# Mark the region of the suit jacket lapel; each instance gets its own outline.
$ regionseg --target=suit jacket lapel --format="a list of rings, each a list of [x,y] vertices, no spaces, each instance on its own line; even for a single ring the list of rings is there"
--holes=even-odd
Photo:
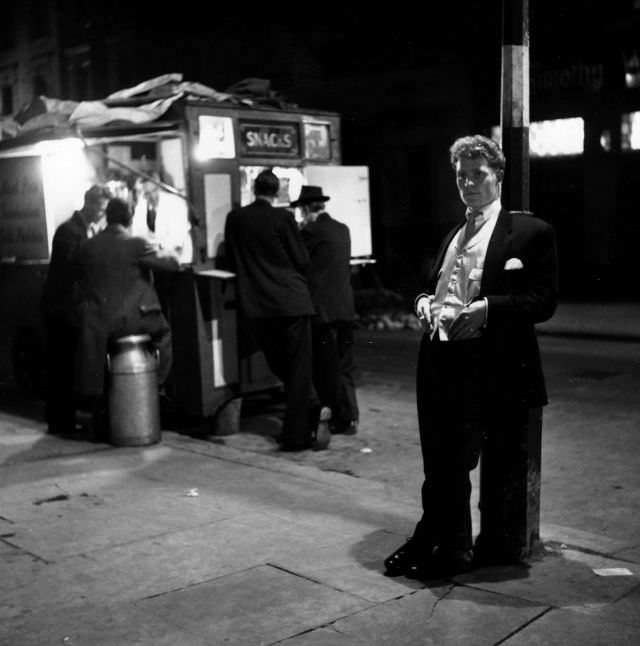
[[[488,244],[484,265],[480,293],[485,295],[490,290],[491,286],[494,282],[499,271],[502,267],[505,257],[509,257],[508,252],[511,245],[512,229],[512,217],[509,211],[502,209],[499,215],[493,232]]]

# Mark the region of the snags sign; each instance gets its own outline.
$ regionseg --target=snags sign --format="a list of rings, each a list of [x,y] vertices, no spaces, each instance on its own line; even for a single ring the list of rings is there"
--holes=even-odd
[[[300,141],[298,124],[282,123],[276,124],[272,123],[244,122],[240,121],[241,155],[249,157],[263,157],[267,156],[300,157]]]

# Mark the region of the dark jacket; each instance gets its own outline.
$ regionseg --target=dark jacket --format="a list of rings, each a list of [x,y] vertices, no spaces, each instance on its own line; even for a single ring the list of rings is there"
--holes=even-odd
[[[310,267],[308,275],[311,295],[317,314],[316,322],[328,323],[340,320],[345,321],[356,319],[350,269],[351,247],[350,233],[348,226],[334,219],[327,213],[321,213],[314,222],[309,222],[300,232],[310,257]]]
[[[225,254],[228,268],[236,274],[237,295],[240,311],[245,317],[253,318],[312,315],[315,311],[311,300],[306,276],[309,264],[309,258],[292,213],[285,209],[272,207],[266,200],[256,199],[253,203],[228,213],[225,227]]]
[[[175,271],[180,267],[175,256],[162,252],[143,238],[132,236],[127,229],[119,225],[109,225],[101,232],[82,245],[78,253],[78,261],[81,275],[79,316],[80,328],[80,347],[78,356],[77,391],[82,396],[102,393],[105,359],[108,341],[112,338],[132,334],[155,334],[167,326],[156,291],[151,281],[151,270]]]
[[[51,256],[41,304],[43,314],[46,320],[55,320],[72,324],[76,322],[78,267],[77,255],[80,245],[87,240],[87,226],[77,210],[70,218],[58,226],[53,237]]]
[[[489,243],[483,269],[479,298],[488,298],[488,323],[481,333],[484,339],[484,363],[487,380],[489,403],[496,406],[507,406],[511,403],[535,407],[547,404],[547,395],[534,324],[550,319],[556,309],[558,292],[558,264],[555,231],[549,224],[533,216],[509,212],[503,209],[500,213]],[[458,232],[462,224],[449,232],[439,249],[429,283],[429,293],[435,293],[438,275],[446,250],[454,235]],[[519,269],[504,269],[509,259],[518,259],[523,266]],[[425,359],[429,360],[427,347]]]

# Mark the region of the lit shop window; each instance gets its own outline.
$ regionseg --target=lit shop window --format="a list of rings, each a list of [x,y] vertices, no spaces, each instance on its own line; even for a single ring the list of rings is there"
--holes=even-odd
[[[622,114],[621,129],[621,148],[623,151],[640,150],[640,112],[634,112],[630,113]]]
[[[582,154],[584,150],[584,120],[580,117],[536,122],[531,122],[529,130],[529,140],[530,156],[535,158],[565,156]],[[501,128],[495,125],[492,129],[492,138],[501,144]]]

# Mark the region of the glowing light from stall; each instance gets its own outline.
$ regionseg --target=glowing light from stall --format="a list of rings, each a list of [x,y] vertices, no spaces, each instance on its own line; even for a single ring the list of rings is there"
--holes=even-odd
[[[71,216],[73,212],[82,206],[84,192],[96,181],[96,171],[89,162],[85,153],[83,143],[78,139],[55,140],[39,142],[35,147],[36,152],[41,155],[45,206],[47,217],[47,233],[50,246],[56,227]]]

